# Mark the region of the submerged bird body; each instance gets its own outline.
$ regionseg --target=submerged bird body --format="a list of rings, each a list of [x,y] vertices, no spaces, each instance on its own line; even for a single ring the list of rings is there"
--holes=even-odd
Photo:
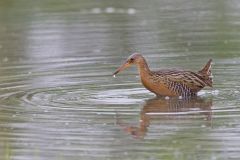
[[[118,68],[114,74],[115,75],[119,72],[129,67],[134,63],[137,67],[140,75],[141,81],[145,88],[154,93],[158,96],[180,96],[184,97],[195,96],[200,90],[206,86],[208,86],[212,87],[211,62],[211,58],[207,63],[203,68],[203,69],[195,73],[196,72],[189,71],[170,69],[161,70],[157,71],[151,71],[149,68],[147,63],[145,59],[142,55],[138,53],[134,53],[134,54],[130,56],[122,66]]]

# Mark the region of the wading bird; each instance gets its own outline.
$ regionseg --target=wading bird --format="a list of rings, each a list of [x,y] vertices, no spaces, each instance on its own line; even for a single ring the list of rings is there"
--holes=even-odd
[[[208,86],[212,87],[212,82],[211,65],[212,59],[210,59],[207,63],[200,71],[196,72],[182,70],[172,69],[164,69],[156,71],[151,71],[149,68],[147,63],[145,59],[142,55],[138,53],[134,53],[113,73],[113,77],[114,76],[121,71],[133,65],[133,64],[137,66],[141,80],[141,81],[145,88],[154,93],[158,96],[170,96],[168,97],[176,96],[187,97],[196,96],[198,92],[206,86]]]

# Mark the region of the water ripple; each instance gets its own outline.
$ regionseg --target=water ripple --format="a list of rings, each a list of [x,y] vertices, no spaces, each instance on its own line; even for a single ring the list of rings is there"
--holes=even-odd
[[[236,0],[228,1],[192,1],[188,0],[172,1],[159,0],[151,1],[119,1],[115,3],[108,1],[93,1],[69,2],[65,1],[37,2],[26,0],[27,3],[3,1],[0,6],[1,17],[0,60],[0,159],[30,160],[35,159],[161,159],[239,159],[239,147],[240,117],[239,98],[240,86],[238,74],[240,61],[239,54],[239,4]],[[152,68],[180,68],[197,71],[209,58],[213,58],[214,89],[206,88],[200,92],[197,99],[155,99],[153,94],[148,91],[141,85],[135,69],[128,69],[116,78],[111,77],[112,72],[132,53],[136,51],[143,53]]]

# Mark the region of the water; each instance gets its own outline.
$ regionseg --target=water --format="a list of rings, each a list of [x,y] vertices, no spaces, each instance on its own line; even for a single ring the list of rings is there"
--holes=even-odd
[[[166,0],[138,1],[129,0],[117,1],[87,1],[43,0],[38,2],[29,0],[10,1],[4,0],[0,2],[0,122],[0,159],[28,160],[49,159],[55,160],[64,159],[74,160],[81,159],[170,159],[187,160],[210,159],[240,159],[240,144],[239,131],[240,112],[239,103],[240,83],[239,79],[240,69],[239,45],[240,3],[236,0],[226,1],[222,0],[204,1],[177,0],[170,1]],[[202,89],[197,99],[156,99],[153,94],[143,88],[139,82],[139,78],[134,67],[121,73],[114,78],[112,74],[129,55],[136,51],[143,53],[152,69],[163,68],[180,68],[197,71],[206,63],[209,58],[213,58],[214,87]]]

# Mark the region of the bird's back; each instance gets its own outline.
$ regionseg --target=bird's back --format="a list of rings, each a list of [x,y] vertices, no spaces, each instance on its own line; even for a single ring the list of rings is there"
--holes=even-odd
[[[176,95],[185,97],[190,96],[195,96],[198,91],[199,91],[206,86],[208,86],[212,87],[211,63],[211,58],[207,63],[203,68],[203,69],[197,72],[188,71],[173,69],[166,69],[157,71],[153,71],[151,76],[153,81],[157,84],[159,84],[159,88],[155,90],[155,94],[160,95],[170,95],[168,96]],[[161,90],[160,88],[165,88]],[[157,86],[156,84],[155,87]]]

